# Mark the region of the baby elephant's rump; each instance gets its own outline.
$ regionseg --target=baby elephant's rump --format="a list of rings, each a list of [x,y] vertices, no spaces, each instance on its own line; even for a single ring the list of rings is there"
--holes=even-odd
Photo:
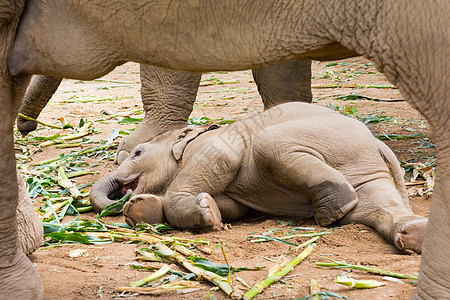
[[[300,218],[314,217],[317,223],[324,226],[337,222],[343,224],[354,222],[372,226],[384,237],[402,251],[408,253],[420,253],[427,222],[426,218],[413,214],[409,204],[403,177],[403,172],[393,152],[383,143],[374,137],[365,125],[358,121],[321,106],[297,102],[279,105],[260,114],[225,127],[191,128],[175,129],[159,136],[149,142],[137,146],[118,168],[98,181],[91,191],[91,202],[95,209],[100,210],[130,189],[134,195],[124,208],[124,214],[128,223],[133,225],[142,221],[153,223],[165,220],[176,227],[190,229],[221,229],[223,219],[228,222],[239,219],[252,209],[273,215]]]

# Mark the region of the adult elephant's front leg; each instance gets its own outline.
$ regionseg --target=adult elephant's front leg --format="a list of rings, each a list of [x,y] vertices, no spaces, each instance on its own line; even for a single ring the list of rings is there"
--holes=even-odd
[[[297,101],[312,103],[311,80],[311,61],[307,60],[289,60],[270,66],[252,69],[254,79],[263,102],[265,110],[277,105],[288,102]]]
[[[133,133],[122,141],[117,151],[116,158],[116,163],[120,164],[128,155],[133,148],[141,143],[149,141],[161,133],[179,126],[185,126],[192,111],[201,78],[201,73],[195,72],[177,71],[159,67],[141,64],[141,94],[145,115],[143,120]],[[253,69],[253,75],[264,104],[264,110],[279,104],[293,101],[312,102],[311,86],[311,61],[303,60],[294,60],[279,63],[271,66]]]
[[[0,164],[0,213],[0,299],[41,299],[43,295],[43,289],[41,280],[37,272],[18,244],[18,230],[16,213],[18,202],[18,187],[16,173],[13,136],[13,123],[20,104],[26,86],[29,82],[29,76],[20,78],[12,79],[7,68],[7,58],[14,39],[18,22],[24,5],[24,1],[19,0],[15,1],[0,1],[0,105],[1,109],[0,128],[0,156],[2,160]]]
[[[143,120],[131,135],[123,140],[120,144],[117,152],[115,161],[119,164],[124,161],[133,148],[141,143],[149,141],[160,134],[177,127],[185,126],[188,119],[192,111],[201,77],[201,73],[197,72],[177,71],[154,66],[141,64],[140,77],[141,75],[141,94],[145,115]]]

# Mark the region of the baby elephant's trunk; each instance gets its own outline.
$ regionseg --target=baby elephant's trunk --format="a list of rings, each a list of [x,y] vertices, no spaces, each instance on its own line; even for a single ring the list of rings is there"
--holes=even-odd
[[[95,183],[90,192],[90,200],[91,204],[95,211],[99,212],[108,205],[114,204],[118,201],[113,199],[118,199],[123,196],[122,191],[122,184],[116,179],[113,172],[103,177]],[[127,193],[131,193],[130,189]],[[110,209],[113,211],[115,209]]]

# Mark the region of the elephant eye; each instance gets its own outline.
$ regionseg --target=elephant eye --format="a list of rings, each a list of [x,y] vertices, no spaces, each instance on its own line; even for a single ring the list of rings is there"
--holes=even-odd
[[[141,150],[136,150],[138,151],[135,151],[132,157],[133,158],[140,156],[142,152]]]

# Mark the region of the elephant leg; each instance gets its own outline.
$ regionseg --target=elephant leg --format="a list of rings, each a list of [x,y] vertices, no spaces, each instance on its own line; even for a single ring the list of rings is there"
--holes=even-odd
[[[311,61],[307,60],[289,60],[270,66],[252,69],[254,79],[263,102],[265,110],[282,103],[298,101],[311,103],[312,99],[311,84]]]
[[[450,203],[449,199],[450,191],[450,126],[448,116],[448,112],[440,111],[432,117],[437,119],[448,120],[438,126],[432,127],[438,150],[437,158],[438,162],[436,173],[437,174],[435,188],[432,198],[428,224],[422,248],[422,257],[419,275],[419,283],[415,293],[411,299],[449,299],[450,297],[450,266],[447,262],[450,245],[450,238],[449,234],[450,222]],[[432,124],[432,118],[427,119]]]
[[[18,231],[18,240],[19,246],[26,255],[31,254],[41,246],[44,232],[42,223],[33,207],[28,193],[28,189],[26,184],[20,173],[17,173],[17,179],[19,188],[17,213]]]
[[[41,112],[58,88],[63,78],[58,78],[49,76],[39,75],[35,75],[32,80],[28,88],[24,97],[24,101],[20,111],[23,115],[37,119]],[[21,117],[18,117],[17,122],[17,126],[21,134],[24,136],[33,131],[37,128],[37,122],[32,120],[27,120]]]
[[[176,227],[188,229],[220,229],[222,225],[221,218],[221,214],[218,205],[211,195],[217,195],[222,193],[229,184],[235,177],[241,166],[242,160],[244,153],[244,142],[241,136],[233,133],[229,135],[225,134],[214,137],[192,157],[188,160],[180,171],[176,176],[168,188],[163,201],[164,214],[168,222]],[[222,197],[220,201],[223,209],[233,217],[236,216],[232,211],[236,208],[237,204],[233,205],[231,212],[225,209],[227,200]]]
[[[315,212],[315,219],[318,224],[325,226],[330,224],[338,220],[347,214],[358,202],[358,198],[354,189],[342,174],[342,173],[326,164],[322,159],[312,154],[309,148],[293,144],[292,139],[288,136],[279,136],[285,127],[284,123],[266,128],[260,132],[254,141],[254,145],[252,150],[255,163],[259,170],[271,178],[294,190],[301,192],[306,195],[312,201]],[[292,144],[292,147],[285,146]]]
[[[201,73],[197,72],[176,71],[159,67],[141,64],[141,94],[145,115],[143,120],[133,133],[122,141],[117,151],[115,161],[119,164],[125,159],[133,148],[141,143],[149,141],[158,135],[170,129],[185,125],[192,111],[201,78]],[[311,86],[311,61],[294,60],[279,63],[271,66],[253,69],[253,75],[259,91],[262,97],[265,109],[269,108],[282,103],[294,101],[312,102]]]
[[[223,222],[232,222],[238,220],[246,215],[250,212],[250,208],[240,203],[233,200],[224,194],[220,194],[213,197],[217,205],[221,215]]]
[[[20,106],[25,89],[29,82],[30,76],[12,78],[7,69],[7,56],[10,52],[15,35],[18,22],[24,6],[24,0],[2,2],[0,7],[0,102],[2,113],[0,120],[0,156],[2,160],[0,167],[0,208],[0,299],[43,299],[43,286],[39,275],[18,244],[17,208],[18,204],[18,186],[14,151],[13,126],[15,118]]]
[[[141,94],[145,115],[143,120],[133,132],[121,142],[116,153],[115,162],[119,164],[124,161],[133,148],[141,143],[150,141],[158,135],[174,128],[185,126],[192,111],[201,77],[201,73],[197,72],[177,71],[154,66],[141,64],[140,77],[141,75]]]
[[[405,206],[402,197],[395,187],[394,183],[387,179],[378,179],[373,181],[368,182],[357,188],[357,193],[359,201],[355,208],[342,218],[339,222],[343,224],[348,224],[353,222],[365,224],[374,228],[388,241],[393,244],[401,251],[407,253],[420,253],[425,232],[425,230],[428,220],[422,216],[414,215],[409,205]]]
[[[18,210],[18,184],[16,174],[16,167],[14,151],[13,125],[27,86],[31,77],[27,76],[12,78],[7,69],[7,56],[10,52],[14,39],[18,22],[24,6],[24,0],[3,2],[0,6],[0,104],[2,111],[0,122],[0,156],[2,160],[0,167],[0,208],[0,299],[43,299],[43,288],[41,279],[33,265],[19,246],[17,208]]]
[[[143,222],[150,224],[162,223],[164,220],[163,207],[162,200],[158,196],[151,194],[141,194],[133,196],[124,206],[123,209],[123,213],[125,220],[128,225],[133,227],[137,224]]]

